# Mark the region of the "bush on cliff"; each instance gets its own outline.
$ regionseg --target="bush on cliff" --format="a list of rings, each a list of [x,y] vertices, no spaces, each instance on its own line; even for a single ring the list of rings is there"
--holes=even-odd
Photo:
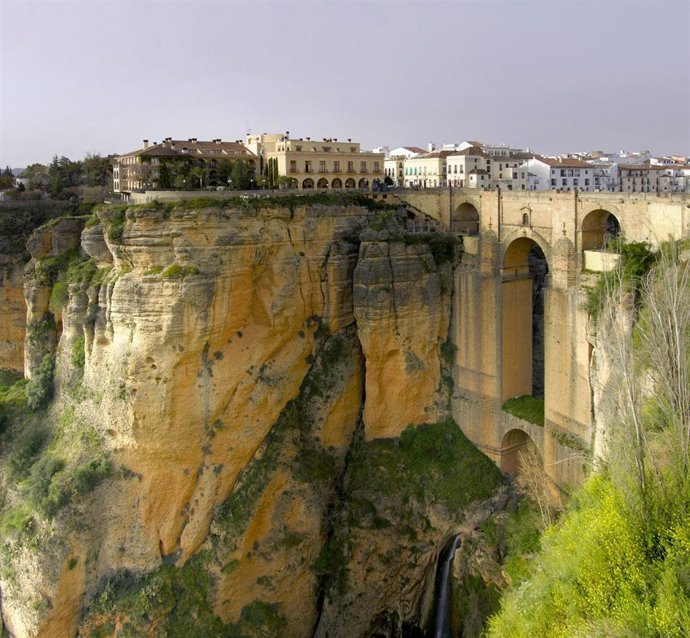
[[[43,358],[37,370],[26,386],[26,392],[27,406],[31,411],[35,411],[45,407],[53,395],[53,386],[54,360],[52,354],[46,354]]]
[[[681,259],[681,247],[670,243],[661,249],[658,262],[646,275],[639,270],[631,275],[635,291],[622,284],[608,291],[610,300],[600,308],[599,343],[610,368],[611,408],[607,457],[599,463],[605,467],[578,491],[562,521],[546,531],[529,577],[505,597],[500,613],[491,620],[489,635],[514,637],[633,636],[656,638],[682,638],[690,634],[690,265]],[[619,309],[628,307],[637,324],[631,332]]]

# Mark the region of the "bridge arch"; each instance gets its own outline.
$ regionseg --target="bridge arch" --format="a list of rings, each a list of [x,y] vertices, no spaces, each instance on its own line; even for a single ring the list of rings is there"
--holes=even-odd
[[[457,233],[465,235],[475,235],[479,233],[480,214],[477,208],[472,202],[463,202],[454,209],[451,219],[451,231]]]
[[[531,449],[539,453],[538,449],[535,443],[526,432],[517,428],[508,431],[503,437],[501,444],[500,467],[501,471],[509,475],[514,476],[520,474],[521,464],[521,453]]]
[[[544,361],[545,291],[549,269],[548,260],[540,244],[533,237],[517,236],[505,246],[502,257],[501,316],[501,392],[502,402],[512,398],[528,395],[543,399],[545,379]]]
[[[616,215],[608,210],[601,208],[588,212],[582,220],[581,227],[581,250],[599,250],[605,248],[609,240],[618,236],[621,232],[621,227],[620,222]]]

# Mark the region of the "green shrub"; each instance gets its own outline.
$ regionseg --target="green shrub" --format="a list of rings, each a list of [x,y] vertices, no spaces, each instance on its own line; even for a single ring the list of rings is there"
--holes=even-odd
[[[46,406],[52,397],[54,392],[53,385],[54,361],[52,355],[46,354],[43,358],[39,367],[27,384],[26,389],[27,406],[31,411],[35,411]]]
[[[66,282],[63,280],[58,279],[52,287],[49,303],[49,308],[53,315],[56,316],[60,316],[68,298],[68,290]]]
[[[198,267],[190,265],[182,266],[176,263],[171,265],[161,272],[161,277],[168,279],[182,279],[188,276],[200,274]]]
[[[119,208],[113,211],[113,214],[108,217],[106,221],[107,236],[110,241],[117,244],[121,242],[123,236],[126,219],[125,209]]]
[[[643,278],[657,261],[657,255],[651,251],[648,242],[627,242],[622,238],[617,238],[609,244],[608,249],[620,253],[620,272],[616,271],[600,273],[595,285],[587,291],[587,297],[585,308],[596,324],[601,311],[610,294],[614,292],[621,282],[632,294],[635,305],[639,306],[641,283]]]
[[[81,337],[74,340],[72,348],[71,360],[72,365],[76,368],[83,368],[85,364],[85,358],[84,339]]]
[[[33,421],[27,421],[23,426],[11,434],[14,434],[4,445],[6,457],[6,464],[11,478],[21,477],[27,473],[38,456],[48,438],[48,431],[44,424]]]
[[[660,517],[652,522],[652,534],[662,551],[647,553],[644,549],[645,528],[651,521],[642,519],[625,505],[626,496],[605,477],[593,475],[578,493],[574,505],[557,526],[547,530],[542,540],[542,549],[532,562],[529,579],[504,597],[499,614],[490,620],[489,635],[522,637],[599,635],[626,636],[658,636],[681,638],[690,632],[690,608],[687,583],[683,585],[683,571],[690,562],[690,530],[686,513],[679,518]]]

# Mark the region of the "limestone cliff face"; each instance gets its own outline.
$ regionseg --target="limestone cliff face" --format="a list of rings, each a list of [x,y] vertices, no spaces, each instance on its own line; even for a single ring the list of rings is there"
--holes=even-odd
[[[19,586],[0,576],[5,625],[16,636],[66,636],[96,628],[116,634],[127,627],[153,635],[174,611],[155,598],[159,615],[140,616],[107,598],[127,574],[142,591],[169,576],[168,568],[183,575],[199,567],[213,582],[207,589],[210,621],[233,624],[252,634],[247,618],[262,612],[288,636],[307,636],[316,625],[328,570],[321,567],[348,458],[358,431],[368,440],[399,435],[409,424],[441,421],[448,413],[439,352],[448,335],[450,263],[438,261],[425,241],[408,242],[364,232],[374,213],[358,205],[236,208],[139,207],[101,210],[97,220],[63,220],[34,234],[28,246],[33,258],[26,271],[27,345],[25,367],[31,377],[46,355],[56,355],[56,397],[48,414],[53,421],[79,423],[88,440],[97,439],[113,465],[109,480],[56,514],[52,522],[36,517],[42,543],[52,543],[52,556],[40,561],[17,540],[11,555],[15,573],[28,575]],[[6,481],[3,488],[13,500],[19,496]],[[79,244],[90,261],[74,255]],[[68,268],[66,275],[49,271],[51,267]],[[59,304],[60,284],[68,294]]]
[[[447,339],[450,316],[448,297],[451,275],[450,262],[437,264],[428,243],[408,244],[387,240],[388,232],[382,231],[383,240],[374,240],[373,233],[366,233],[354,275],[354,298],[355,312],[366,363],[366,401],[364,411],[365,432],[368,439],[397,436],[407,424],[440,421],[448,411],[445,402],[437,400],[442,396],[440,347]]]
[[[23,274],[24,264],[22,258],[0,255],[0,369],[23,370],[24,344],[26,313],[23,292]]]

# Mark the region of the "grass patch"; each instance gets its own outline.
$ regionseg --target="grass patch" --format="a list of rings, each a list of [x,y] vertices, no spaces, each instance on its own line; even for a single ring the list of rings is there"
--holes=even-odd
[[[544,400],[528,395],[523,396],[511,399],[505,402],[502,408],[504,411],[516,417],[542,427],[544,426]]]
[[[453,421],[416,426],[408,426],[398,439],[379,439],[363,444],[353,461],[348,490],[353,496],[362,496],[375,504],[390,495],[396,495],[403,503],[413,501],[425,505],[441,504],[452,512],[460,511],[475,500],[488,498],[500,484],[502,479],[499,471],[493,463],[476,449]]]
[[[200,271],[197,266],[189,265],[183,266],[179,264],[175,263],[162,270],[161,275],[163,278],[170,279],[183,279],[188,276],[198,275]]]

